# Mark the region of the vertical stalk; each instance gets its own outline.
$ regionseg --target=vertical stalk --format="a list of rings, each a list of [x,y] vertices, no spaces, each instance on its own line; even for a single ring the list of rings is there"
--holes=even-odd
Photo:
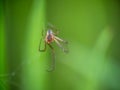
[[[4,89],[5,88],[4,83],[4,81],[2,80],[4,80],[2,76],[2,75],[5,71],[5,35],[4,24],[4,20],[3,7],[3,1],[1,0],[0,3],[0,90]]]
[[[26,61],[30,63],[28,65],[27,63],[23,69],[23,78],[22,76],[24,90],[44,90],[44,84],[46,69],[44,65],[46,64],[43,62],[47,61],[45,59],[46,57],[41,55],[45,55],[42,53],[42,54],[38,51],[39,47],[39,43],[40,39],[42,36],[41,32],[44,27],[45,13],[45,0],[34,0],[34,2],[32,3],[34,3],[30,13],[29,14],[27,29],[26,43],[23,51],[23,61]]]

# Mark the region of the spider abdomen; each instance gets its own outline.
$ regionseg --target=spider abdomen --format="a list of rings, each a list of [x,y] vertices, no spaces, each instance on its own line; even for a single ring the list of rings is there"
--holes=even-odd
[[[53,35],[49,34],[48,36],[47,34],[46,41],[48,43],[50,43],[54,40]]]

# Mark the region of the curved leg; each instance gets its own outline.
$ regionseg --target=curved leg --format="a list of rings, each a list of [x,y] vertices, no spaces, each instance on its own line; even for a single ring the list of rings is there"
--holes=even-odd
[[[44,49],[41,49],[41,47],[42,37],[39,44],[39,51],[42,52],[46,51],[46,42],[44,40]]]
[[[50,29],[54,30],[53,31],[54,36],[55,35],[58,35],[59,34],[59,30],[53,25],[50,23],[49,22],[47,28]]]
[[[60,41],[66,44],[68,44],[68,42],[56,36],[54,36],[56,40]]]
[[[64,53],[68,53],[68,49],[66,48],[62,45],[61,45],[57,39],[54,39],[57,45],[62,49]],[[61,38],[61,40],[62,40],[62,39]]]
[[[41,43],[44,37],[44,30],[42,30],[42,38],[40,40],[39,47],[39,51],[42,52],[46,51],[46,42],[44,41],[43,40],[44,44],[44,49],[41,49]]]
[[[51,67],[46,71],[50,72],[55,70],[55,56],[54,47],[53,49],[52,45],[48,44],[52,51],[52,63]]]

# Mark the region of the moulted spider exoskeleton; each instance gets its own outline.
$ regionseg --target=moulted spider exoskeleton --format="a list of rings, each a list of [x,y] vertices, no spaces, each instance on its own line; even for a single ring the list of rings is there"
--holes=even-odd
[[[50,27],[46,29],[46,31],[45,36],[43,32],[44,30],[42,32],[42,37],[40,41],[39,47],[39,51],[41,52],[45,52],[46,50],[46,45],[47,45],[51,48],[52,52],[52,64],[50,68],[51,69],[46,70],[49,71],[53,71],[55,68],[55,53],[54,48],[51,43],[55,42],[62,50],[65,54],[66,53],[68,52],[68,48],[64,46],[67,46],[68,42],[58,37],[57,38],[58,31],[55,27],[51,26]],[[41,43],[42,39],[44,42],[44,47],[45,48],[41,49]],[[56,32],[53,31],[56,30]]]

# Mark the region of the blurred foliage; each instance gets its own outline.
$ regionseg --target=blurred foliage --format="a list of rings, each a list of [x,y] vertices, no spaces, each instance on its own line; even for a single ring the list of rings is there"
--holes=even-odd
[[[72,0],[74,1],[66,0],[10,0],[1,0],[0,3],[0,51],[1,49],[0,56],[0,90],[61,90],[120,90],[120,70],[119,72],[120,67],[119,63],[120,57],[120,48],[119,50],[120,42],[120,25],[119,27],[120,19],[120,4],[119,0]],[[53,45],[55,49],[56,61],[56,70],[52,72],[46,72],[46,68],[47,64],[51,62],[51,54],[49,46],[46,52],[42,53],[38,51],[39,43],[41,36],[42,38],[41,32],[45,27],[45,23],[49,23],[47,22],[51,23],[59,29],[59,37],[69,41],[69,54],[64,54],[55,43]]]
[[[5,59],[5,40],[4,27],[4,20],[3,7],[2,3],[0,1],[0,76],[1,78],[1,74],[5,72],[5,65],[4,67],[5,61],[4,62]],[[4,89],[4,86],[3,82],[4,78],[3,78],[1,79],[0,80],[0,90]]]

